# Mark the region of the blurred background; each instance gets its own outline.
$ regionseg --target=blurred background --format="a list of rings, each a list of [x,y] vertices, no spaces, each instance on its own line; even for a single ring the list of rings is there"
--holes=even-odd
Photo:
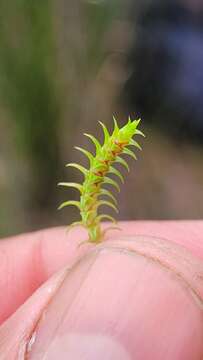
[[[131,171],[119,196],[120,219],[196,219],[203,218],[203,22],[203,0],[46,0],[39,2],[30,0],[0,0],[0,237],[50,226],[65,224],[77,219],[78,211],[70,207],[58,212],[57,207],[63,199],[76,199],[78,194],[73,190],[68,190],[55,186],[60,181],[81,181],[77,170],[64,168],[65,164],[72,161],[86,164],[85,158],[72,147],[76,145],[94,150],[82,133],[88,131],[101,139],[102,133],[98,120],[102,121],[112,130],[112,113],[116,116],[120,125],[124,124],[129,114],[134,118],[142,117],[142,129],[147,135],[146,139],[139,138],[144,150],[135,164],[130,158]]]

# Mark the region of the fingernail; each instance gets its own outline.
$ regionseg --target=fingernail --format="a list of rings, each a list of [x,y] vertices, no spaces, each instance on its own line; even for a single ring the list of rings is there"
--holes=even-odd
[[[44,359],[54,360],[59,359],[85,360],[108,360],[112,359],[119,360],[130,360],[131,358],[125,349],[117,341],[112,338],[108,336],[98,334],[96,335],[92,334],[74,333],[70,334],[66,334],[56,338],[54,342],[50,346],[49,350],[43,358]],[[33,358],[42,359],[39,354]]]
[[[180,246],[170,244],[163,240],[146,238],[126,239],[102,245],[90,253],[74,266],[42,316],[36,328],[27,355],[28,359],[38,359],[49,360],[58,358],[62,359],[87,360],[99,359],[113,360],[150,359],[181,360],[200,359],[203,354],[203,348],[202,335],[203,331],[202,310],[202,294],[203,286],[202,282],[203,266],[201,262],[196,259]]]

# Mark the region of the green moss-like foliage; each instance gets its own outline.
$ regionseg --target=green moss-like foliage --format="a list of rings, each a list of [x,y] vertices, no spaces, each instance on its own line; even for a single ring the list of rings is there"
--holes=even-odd
[[[96,149],[95,156],[86,150],[79,147],[75,147],[89,158],[89,170],[80,165],[75,163],[66,164],[66,166],[75,168],[82,172],[84,176],[84,181],[82,184],[74,183],[61,183],[58,185],[76,188],[80,193],[80,201],[75,201],[69,200],[61,204],[60,209],[70,205],[75,206],[80,210],[81,220],[70,225],[70,227],[78,225],[84,226],[88,232],[90,242],[97,243],[102,240],[104,233],[101,227],[101,221],[105,219],[109,220],[115,223],[115,219],[107,214],[98,214],[98,210],[100,206],[105,205],[111,207],[117,212],[117,201],[111,192],[102,186],[107,184],[111,185],[120,191],[120,188],[117,182],[108,176],[108,174],[114,174],[123,182],[124,180],[122,174],[112,165],[115,163],[120,163],[129,171],[128,163],[121,157],[122,154],[126,154],[136,159],[136,155],[128,146],[132,146],[141,150],[140,146],[133,138],[134,135],[144,135],[138,128],[141,119],[132,121],[130,118],[125,126],[120,129],[114,117],[114,129],[111,135],[109,133],[105,125],[100,122],[104,133],[104,141],[102,146],[94,136],[87,134],[83,134],[91,139],[95,146]],[[103,196],[107,197],[109,199],[104,201]]]

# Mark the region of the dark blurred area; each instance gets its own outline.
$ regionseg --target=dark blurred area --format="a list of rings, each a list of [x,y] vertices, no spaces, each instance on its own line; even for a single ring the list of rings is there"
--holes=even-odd
[[[199,1],[187,0],[167,0],[165,1],[155,0],[148,3],[142,2],[136,13],[132,16],[132,20],[136,25],[134,28],[134,42],[129,59],[129,65],[132,69],[132,73],[125,87],[129,106],[132,112],[138,111],[151,125],[152,123],[165,131],[167,135],[171,135],[176,137],[178,142],[194,140],[203,143],[203,108],[202,104],[203,86],[203,3]]]
[[[203,217],[203,170],[202,165],[203,143],[203,6],[200,0],[147,1],[89,0],[78,1],[68,0],[44,0],[41,4],[28,0],[0,0],[0,205],[0,237],[49,226],[67,224],[77,218],[77,211],[68,207],[59,213],[56,209],[62,200],[78,197],[74,191],[57,188],[58,181],[81,181],[77,171],[63,167],[68,162],[82,162],[85,166],[85,159],[73,149],[74,145],[93,150],[82,133],[89,132],[101,139],[102,133],[97,121],[102,120],[112,130],[112,113],[122,125],[130,114],[134,117],[142,117],[142,128],[148,137],[142,141],[143,149],[136,164],[130,160],[131,171],[119,196],[120,219],[198,219]]]

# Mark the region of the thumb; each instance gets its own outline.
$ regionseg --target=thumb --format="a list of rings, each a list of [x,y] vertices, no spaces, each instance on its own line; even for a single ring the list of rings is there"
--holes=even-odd
[[[0,360],[12,360],[16,359],[16,358],[20,360],[25,358],[24,356],[29,346],[31,335],[38,322],[41,315],[51,299],[54,295],[62,283],[68,271],[66,269],[57,273],[38,289],[16,312],[6,321],[1,325],[0,330]]]
[[[203,354],[202,334],[203,330],[202,316],[203,280],[203,264],[183,247],[167,241],[156,238],[144,237],[127,237],[106,242],[90,250],[70,271],[59,274],[35,293],[33,297],[11,318],[3,325],[0,331],[0,353],[6,355],[0,359],[26,358],[35,360],[39,359],[50,360],[58,359],[87,360],[131,360],[135,359],[144,360],[159,359],[172,360],[199,360]]]

